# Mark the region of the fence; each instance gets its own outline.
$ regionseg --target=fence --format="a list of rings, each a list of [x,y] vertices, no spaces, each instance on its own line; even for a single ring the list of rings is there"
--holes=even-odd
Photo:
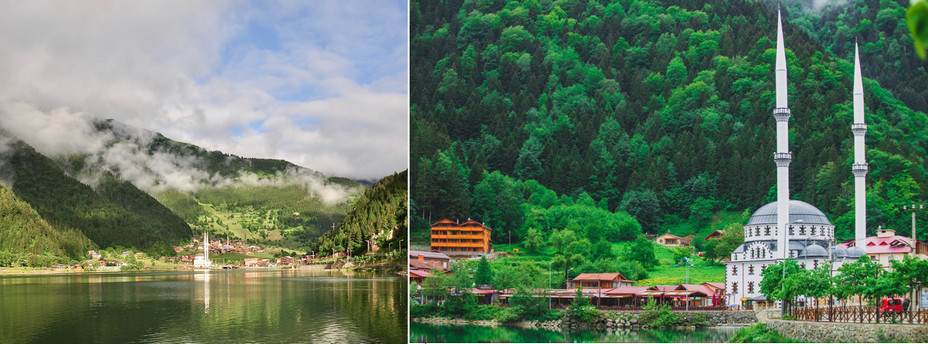
[[[798,320],[808,321],[825,322],[866,323],[899,323],[922,324],[928,324],[928,310],[920,310],[913,313],[909,312],[877,312],[877,307],[855,306],[847,306],[829,307],[825,306],[823,307],[818,307],[796,308],[792,309],[792,316]]]

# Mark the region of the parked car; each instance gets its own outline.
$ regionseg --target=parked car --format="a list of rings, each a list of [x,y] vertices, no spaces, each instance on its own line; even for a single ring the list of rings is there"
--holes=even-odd
[[[879,310],[880,312],[891,313],[900,313],[903,311],[902,307],[903,301],[899,298],[885,298],[880,301]]]

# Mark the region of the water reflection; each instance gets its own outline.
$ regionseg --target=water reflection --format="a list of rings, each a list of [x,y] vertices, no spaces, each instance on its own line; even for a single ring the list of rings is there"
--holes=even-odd
[[[0,277],[0,343],[43,342],[136,342],[181,343],[214,342],[375,342],[406,342],[406,283],[402,278],[380,275],[295,270],[291,271],[211,271],[132,274],[93,274],[62,276],[32,276]]]
[[[478,342],[517,343],[521,342],[530,343],[575,342],[582,343],[591,342],[679,342],[686,343],[709,342],[727,342],[739,328],[735,327],[726,327],[695,329],[670,329],[664,330],[650,329],[646,330],[636,329],[584,329],[556,330],[528,327],[492,326],[460,325],[410,323],[410,342]]]

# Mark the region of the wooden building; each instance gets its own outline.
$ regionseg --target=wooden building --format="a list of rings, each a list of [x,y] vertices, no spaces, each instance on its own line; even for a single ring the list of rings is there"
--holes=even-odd
[[[449,219],[444,219],[431,225],[431,251],[438,252],[451,256],[478,256],[486,254],[490,252],[492,248],[491,239],[491,232],[489,228],[478,222],[469,219],[463,223],[458,223]]]
[[[580,287],[587,288],[617,288],[627,286],[633,286],[636,281],[629,280],[619,273],[582,273],[573,279],[568,281],[568,289],[576,289]]]

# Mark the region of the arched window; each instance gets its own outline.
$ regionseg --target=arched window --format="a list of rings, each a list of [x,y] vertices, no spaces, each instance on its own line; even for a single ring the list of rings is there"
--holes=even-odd
[[[732,267],[732,274],[736,276],[737,274],[737,267],[738,266],[734,265]]]
[[[732,294],[738,294],[738,284],[737,282],[733,282],[732,285]]]
[[[749,265],[749,275],[753,275],[754,273],[754,269],[753,265]]]
[[[795,230],[792,226],[788,226],[789,230],[789,235],[793,235],[795,234],[794,230]]]
[[[805,233],[805,228],[804,226],[800,226],[800,235],[805,235],[806,231]]]
[[[816,232],[815,228],[814,226],[810,228],[810,235],[814,236]]]
[[[764,235],[765,235],[769,236],[770,234],[770,227],[768,226],[769,227],[765,227]]]
[[[749,282],[748,285],[748,293],[753,293],[754,291],[754,282]]]

